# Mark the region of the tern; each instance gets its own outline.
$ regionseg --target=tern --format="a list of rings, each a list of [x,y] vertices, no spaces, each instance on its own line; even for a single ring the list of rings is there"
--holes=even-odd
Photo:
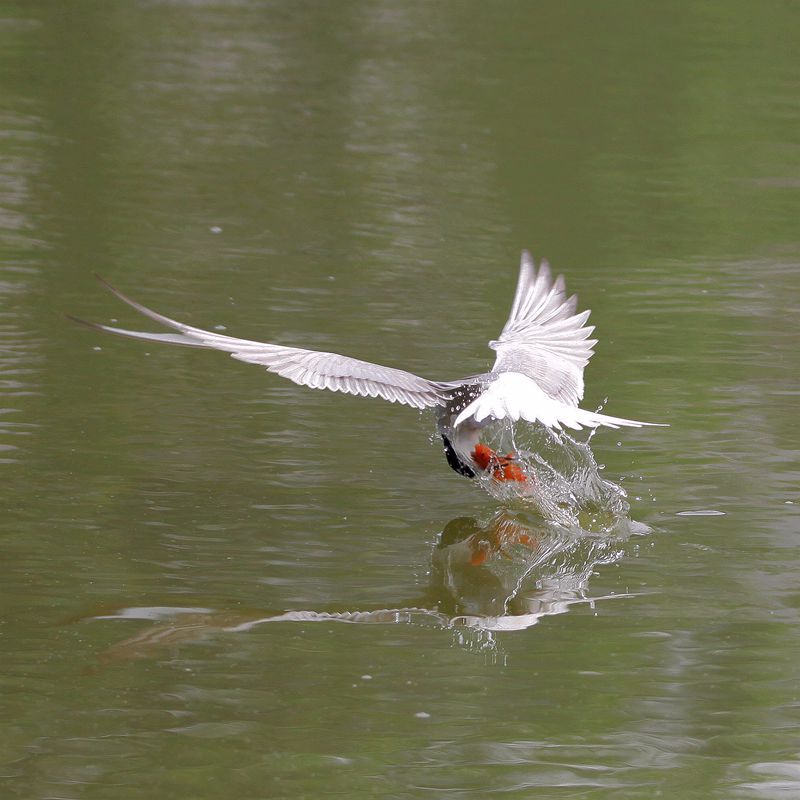
[[[147,308],[100,279],[114,295],[144,315],[175,332],[155,333],[130,330],[69,317],[74,321],[100,331],[140,340],[224,351],[240,361],[259,365],[300,385],[362,396],[376,397],[420,409],[434,408],[437,412],[437,426],[448,464],[458,473],[469,478],[484,476],[501,481],[527,481],[531,477],[521,468],[514,453],[500,455],[480,441],[481,431],[493,421],[505,420],[538,423],[550,429],[615,428],[658,424],[611,416],[579,408],[584,392],[583,373],[598,340],[589,338],[595,328],[586,324],[591,311],[577,312],[577,295],[567,296],[563,275],[554,279],[548,263],[542,259],[537,269],[529,252],[523,250],[515,295],[509,316],[498,339],[488,342],[497,355],[491,371],[452,381],[434,381],[403,370],[375,364],[347,356],[237,338],[184,324]]]

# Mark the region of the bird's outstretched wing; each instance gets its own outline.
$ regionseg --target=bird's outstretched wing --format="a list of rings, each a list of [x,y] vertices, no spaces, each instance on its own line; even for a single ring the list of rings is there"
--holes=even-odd
[[[155,333],[135,331],[88,322],[74,317],[69,318],[86,326],[106,332],[141,340],[220,350],[243,362],[257,364],[300,385],[363,396],[378,397],[420,409],[443,405],[448,384],[434,382],[402,370],[386,367],[338,354],[277,345],[236,338],[186,325],[156,312],[131,299],[100,278],[103,284],[120,299],[149,318],[173,330],[178,333]]]
[[[590,314],[589,310],[576,314],[577,299],[575,295],[567,297],[563,276],[558,276],[554,281],[547,261],[541,261],[537,272],[530,252],[523,251],[515,296],[509,317],[498,340],[490,342],[489,346],[497,352],[493,373],[516,372],[525,375],[534,381],[548,397],[573,407],[582,399],[584,390],[583,371],[592,354],[596,340],[589,338],[594,328],[585,324]]]

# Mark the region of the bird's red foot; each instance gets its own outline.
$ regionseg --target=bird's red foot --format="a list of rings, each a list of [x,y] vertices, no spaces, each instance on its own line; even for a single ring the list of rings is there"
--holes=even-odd
[[[483,471],[489,471],[496,480],[503,481],[513,481],[526,482],[528,478],[519,465],[513,453],[501,456],[485,444],[478,444],[471,453],[471,457],[475,464]]]

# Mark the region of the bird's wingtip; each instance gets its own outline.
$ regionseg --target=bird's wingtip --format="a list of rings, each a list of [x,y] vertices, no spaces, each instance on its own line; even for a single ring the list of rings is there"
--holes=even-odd
[[[90,329],[104,331],[105,327],[97,323],[85,320],[68,313],[64,313],[64,317],[72,322],[82,326]]]
[[[121,291],[114,286],[100,274],[95,272],[93,273],[96,280],[105,288],[113,294],[127,303],[131,303],[130,299],[125,296]]]
[[[64,313],[64,317],[69,320],[75,323],[86,326],[90,326],[92,324],[87,321],[77,317],[69,313]]]
[[[521,267],[534,267],[534,260],[530,251],[526,248],[521,251],[520,264]]]
[[[93,275],[96,280],[102,285],[110,290],[114,290],[114,287],[110,284],[108,280],[103,277],[102,275],[97,272],[94,272]]]

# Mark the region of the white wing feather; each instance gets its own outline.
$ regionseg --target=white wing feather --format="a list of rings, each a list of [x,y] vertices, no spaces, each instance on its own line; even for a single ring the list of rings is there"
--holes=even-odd
[[[391,402],[398,402],[420,409],[441,405],[445,402],[444,393],[449,385],[434,382],[405,371],[383,366],[337,354],[277,345],[232,337],[193,327],[164,316],[129,298],[104,281],[103,282],[116,296],[149,318],[179,332],[177,333],[155,333],[135,331],[87,322],[74,318],[77,322],[106,332],[141,340],[220,350],[243,362],[257,364],[300,385],[363,396],[381,397]]]
[[[567,297],[563,276],[558,276],[554,281],[547,261],[541,261],[538,272],[528,251],[523,251],[516,291],[510,314],[498,340],[490,342],[489,346],[498,352],[492,373],[517,372],[526,375],[536,382],[547,396],[568,405],[577,405],[584,393],[583,372],[597,341],[589,338],[594,328],[585,324],[590,314],[589,310],[576,314],[577,296]]]

